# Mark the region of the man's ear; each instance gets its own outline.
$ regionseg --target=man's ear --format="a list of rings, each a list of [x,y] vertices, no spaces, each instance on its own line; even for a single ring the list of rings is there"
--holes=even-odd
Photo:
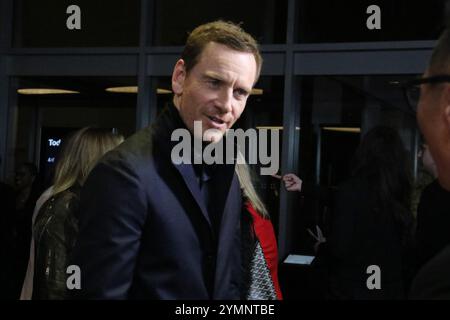
[[[448,131],[450,132],[450,85],[447,85],[445,89],[444,95],[444,104],[445,102],[444,109],[444,120]]]
[[[185,63],[183,59],[179,59],[176,64],[172,75],[172,89],[175,95],[181,95],[183,91],[184,83],[186,76],[186,74]]]
[[[442,99],[443,111],[441,108],[442,115],[446,133],[447,133],[446,141],[450,142],[450,85],[446,85],[444,89],[444,93],[443,94]]]

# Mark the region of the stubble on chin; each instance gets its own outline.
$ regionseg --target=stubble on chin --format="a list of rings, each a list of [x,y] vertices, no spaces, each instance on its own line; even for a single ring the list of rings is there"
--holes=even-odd
[[[209,129],[203,133],[203,141],[206,142],[216,143],[220,141],[223,137],[223,133],[220,130],[216,129]]]

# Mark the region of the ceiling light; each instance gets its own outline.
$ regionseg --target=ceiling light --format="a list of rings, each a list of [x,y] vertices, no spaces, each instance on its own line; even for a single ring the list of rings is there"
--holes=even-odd
[[[355,127],[324,127],[323,129],[327,131],[343,132],[352,133],[359,133],[361,132],[361,128]]]
[[[255,88],[254,87],[251,91],[251,95],[262,95],[263,93],[263,89]]]
[[[108,92],[117,93],[134,93],[134,94],[138,92],[138,87],[136,86],[123,86],[121,87],[112,87],[104,89]]]
[[[167,89],[157,88],[157,94],[172,94],[172,91]]]
[[[77,91],[67,90],[51,88],[22,88],[24,89],[19,89],[16,91],[20,94],[27,95],[39,95],[58,94],[78,94],[81,92]]]
[[[138,93],[138,87],[136,86],[124,86],[122,87],[112,87],[104,89],[108,92],[117,93],[131,93],[135,94]],[[157,88],[157,94],[171,94],[172,92],[173,91],[165,89],[159,88]]]

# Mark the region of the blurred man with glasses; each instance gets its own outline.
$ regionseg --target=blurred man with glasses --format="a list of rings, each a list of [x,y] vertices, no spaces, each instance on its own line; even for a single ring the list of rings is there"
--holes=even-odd
[[[441,36],[434,50],[428,67],[423,77],[410,82],[407,89],[407,96],[410,104],[417,107],[417,117],[420,128],[425,138],[432,156],[436,164],[439,181],[443,188],[450,191],[450,30],[446,30]],[[426,264],[418,273],[412,284],[410,296],[413,299],[450,299],[450,247],[449,245]]]

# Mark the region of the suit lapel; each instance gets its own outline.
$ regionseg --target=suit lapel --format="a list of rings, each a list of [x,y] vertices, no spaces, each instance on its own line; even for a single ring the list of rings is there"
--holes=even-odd
[[[208,212],[206,208],[205,202],[200,191],[200,189],[197,182],[197,178],[195,174],[193,166],[189,164],[182,164],[178,165],[173,165],[178,171],[181,175],[185,183],[191,194],[195,200],[208,224],[212,228],[211,222],[209,218]]]
[[[212,230],[211,222],[208,215],[204,201],[199,188],[193,166],[189,164],[184,164],[176,165],[172,163],[171,154],[173,148],[177,142],[171,140],[171,136],[173,131],[180,128],[187,129],[181,119],[177,110],[174,105],[170,105],[164,109],[154,124],[154,138],[165,159],[171,163],[175,170],[179,172],[187,188],[208,224],[211,230]]]
[[[234,173],[234,165],[218,165],[218,171],[214,175],[214,185],[219,186],[218,188],[211,191],[224,196],[217,197],[217,205],[223,207],[219,234],[214,237],[216,241],[207,241],[202,244],[207,248],[205,252],[210,252],[216,255],[216,263],[213,293],[213,297],[229,297],[230,293],[223,288],[228,288],[230,284],[236,276],[237,268],[240,264],[240,232],[239,225],[241,209],[241,194],[237,177]],[[169,106],[155,124],[154,136],[166,160],[172,163],[170,155],[175,142],[172,142],[170,137],[174,129],[185,127],[177,111],[174,106]],[[172,165],[179,172],[188,190],[208,225],[212,235],[214,234],[213,229],[204,200],[199,187],[193,166],[190,164]]]
[[[227,293],[222,291],[223,288],[228,288],[227,284],[235,278],[235,269],[232,268],[233,265],[239,264],[240,258],[240,235],[239,222],[241,210],[241,196],[239,184],[237,177],[234,173],[234,166],[229,165],[225,174],[224,185],[229,187],[224,192],[224,209],[222,216],[220,227],[219,242],[220,244],[217,249],[217,261],[215,283],[215,298],[226,297]]]

